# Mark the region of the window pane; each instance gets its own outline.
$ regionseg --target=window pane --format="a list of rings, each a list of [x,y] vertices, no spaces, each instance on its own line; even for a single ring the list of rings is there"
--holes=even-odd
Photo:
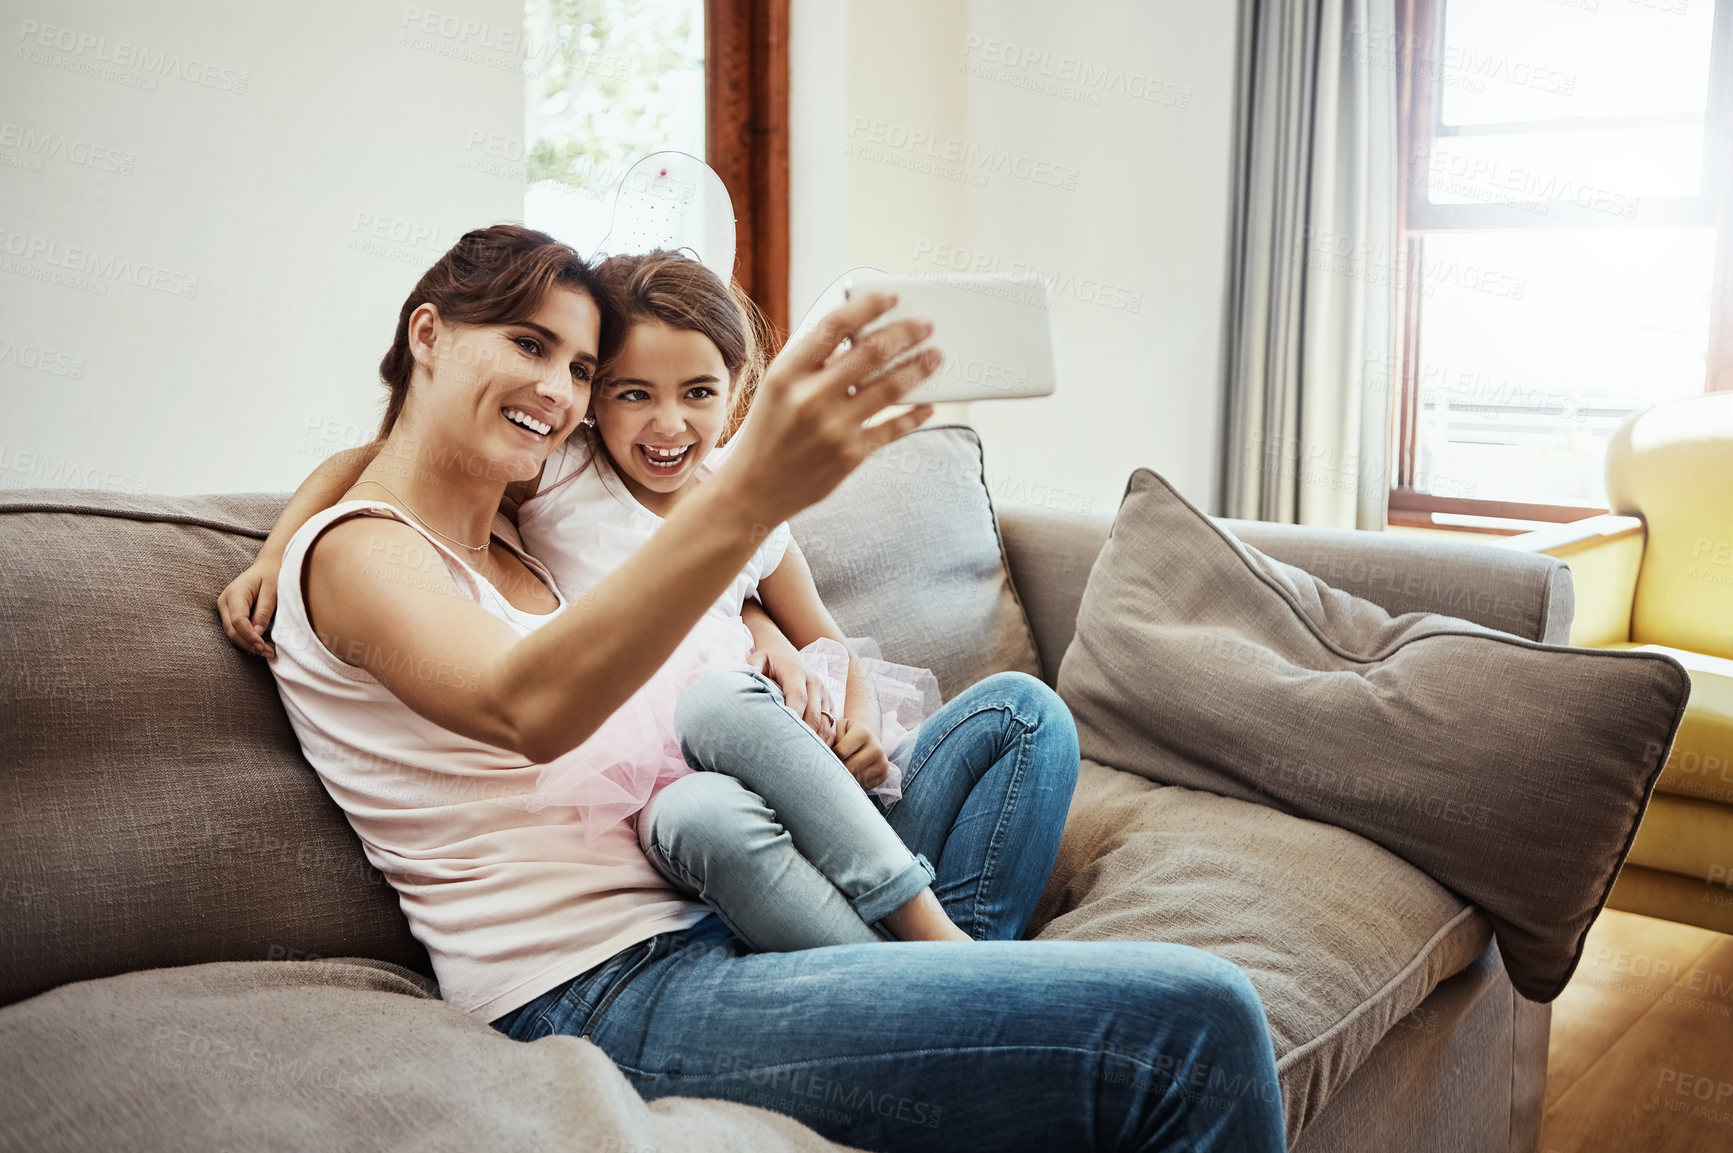
[[[1439,74],[1442,122],[1448,125],[1489,124],[1545,120],[1564,116],[1589,117],[1701,112],[1706,108],[1714,4],[1708,0],[1446,0],[1444,44],[1424,52]]]
[[[526,0],[526,178],[525,221],[589,252],[607,234],[616,185],[633,162],[656,150],[673,149],[704,158],[705,133],[703,0]]]
[[[1630,218],[1643,198],[1697,195],[1701,187],[1702,129],[1669,127],[1440,137],[1416,153],[1413,177],[1423,183],[1431,204],[1530,202],[1526,211],[1535,224],[1547,224],[1547,211],[1531,206],[1540,202],[1560,202]]]
[[[1627,414],[1657,402],[1703,392],[1713,262],[1713,230],[1630,230],[1580,232],[1444,233],[1424,238],[1422,268],[1410,271],[1410,286],[1421,293],[1418,378],[1420,409],[1416,447],[1416,487],[1439,495],[1552,504],[1603,504],[1605,497],[1602,471],[1607,438]]]

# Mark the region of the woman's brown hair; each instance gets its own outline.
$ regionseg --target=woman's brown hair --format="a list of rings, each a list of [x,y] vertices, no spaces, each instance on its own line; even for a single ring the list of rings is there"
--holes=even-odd
[[[698,332],[712,342],[720,354],[731,380],[728,419],[719,443],[726,443],[745,418],[765,366],[769,326],[753,301],[735,286],[728,284],[698,260],[682,252],[660,249],[643,254],[609,256],[596,269],[603,291],[612,297],[621,319],[620,341],[630,323],[654,320],[676,329]],[[607,375],[607,361],[604,357],[602,375]]]
[[[402,306],[393,342],[380,364],[380,377],[390,393],[379,436],[388,436],[404,408],[414,364],[408,337],[409,318],[421,304],[432,304],[445,322],[473,325],[507,324],[527,320],[540,306],[547,292],[556,284],[584,290],[594,302],[601,317],[599,358],[605,363],[615,352],[623,334],[620,314],[611,294],[602,286],[597,271],[572,249],[543,232],[508,223],[468,232],[423,275]]]

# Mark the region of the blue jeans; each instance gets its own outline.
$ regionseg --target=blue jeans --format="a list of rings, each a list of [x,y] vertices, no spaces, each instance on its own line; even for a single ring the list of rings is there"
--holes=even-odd
[[[686,930],[651,937],[492,1023],[497,1030],[524,1042],[555,1034],[587,1037],[608,1054],[647,1100],[669,1095],[723,1098],[782,1111],[837,1141],[869,1149],[946,1150],[1176,1149],[1269,1152],[1285,1149],[1280,1095],[1267,1026],[1253,987],[1233,964],[1186,946],[1137,942],[884,942],[755,954],[714,915]],[[1063,704],[1034,678],[1007,673],[966,690],[925,724],[906,753],[904,798],[889,815],[909,849],[936,862],[936,891],[954,920],[976,937],[1016,937],[1044,888],[1076,770],[1075,734]],[[1051,782],[1039,754],[1070,742],[1070,775]]]
[[[690,688],[681,701],[676,722],[686,760],[701,771],[662,789],[639,820],[640,842],[650,860],[679,887],[709,902],[737,937],[757,952],[879,941],[876,922],[932,884],[960,927],[980,939],[1010,939],[1020,935],[1052,865],[1076,777],[1077,749],[1069,714],[1042,684],[1016,673],[989,677],[958,696],[892,754],[917,802],[893,806],[889,822],[826,745],[785,705],[776,683],[755,672],[713,673]],[[951,863],[942,875],[904,844],[910,838],[932,845]]]
[[[881,940],[876,922],[930,886],[934,869],[907,847],[829,747],[784,703],[780,689],[762,674],[745,670],[713,673],[690,687],[680,700],[675,720],[685,760],[698,771],[661,789],[640,815],[638,833],[645,854],[677,887],[710,903],[734,934],[755,951],[780,951]]]

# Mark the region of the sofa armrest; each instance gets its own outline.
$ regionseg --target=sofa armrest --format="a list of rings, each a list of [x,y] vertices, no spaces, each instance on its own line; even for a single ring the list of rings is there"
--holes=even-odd
[[[1009,506],[997,512],[1010,575],[1033,632],[1045,682],[1056,687],[1059,664],[1074,635],[1076,616],[1091,568],[1111,531],[1113,517],[1109,514],[1083,515],[1027,506]]]
[[[1265,522],[1218,520],[1223,527],[1268,556],[1307,571],[1332,586],[1378,604],[1389,613],[1430,612],[1456,617],[1532,640],[1558,644],[1568,643],[1575,602],[1569,567],[1554,558],[1499,547],[1367,531],[1333,530]]]
[[[1571,626],[1570,643],[1580,646],[1605,646],[1629,641],[1634,600],[1646,542],[1646,529],[1641,517],[1603,515],[1511,537],[1502,543],[1505,548],[1558,558],[1570,568],[1576,599],[1576,612]]]
[[[1219,524],[1265,554],[1309,572],[1335,587],[1373,601],[1393,614],[1425,610],[1460,617],[1530,639],[1562,644],[1569,638],[1574,603],[1570,567],[1553,557],[1490,545],[1433,542],[1413,537],[1222,519]],[[1082,516],[1029,506],[1008,506],[997,511],[1010,572],[1034,634],[1045,680],[1054,685],[1061,659],[1074,634],[1076,614],[1093,564],[1111,531],[1111,515]]]

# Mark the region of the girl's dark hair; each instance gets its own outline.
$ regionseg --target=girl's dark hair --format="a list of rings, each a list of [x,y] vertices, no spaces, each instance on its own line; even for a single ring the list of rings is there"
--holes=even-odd
[[[525,321],[540,307],[547,292],[557,284],[587,291],[601,317],[599,358],[604,363],[615,353],[623,333],[620,314],[611,294],[601,284],[597,272],[575,250],[542,232],[513,224],[503,224],[468,232],[425,273],[402,305],[392,345],[380,363],[380,377],[390,393],[379,436],[387,437],[402,412],[415,362],[409,346],[408,328],[411,315],[421,304],[432,304],[446,322],[474,325],[506,324]]]
[[[728,284],[698,260],[682,252],[660,249],[641,255],[612,255],[599,264],[596,275],[618,311],[621,326],[614,347],[616,351],[627,327],[637,321],[656,321],[677,329],[697,332],[710,340],[719,351],[732,382],[728,419],[718,443],[726,443],[743,421],[764,370],[770,327],[754,303],[736,286]],[[603,360],[602,376],[607,375],[607,358]]]

